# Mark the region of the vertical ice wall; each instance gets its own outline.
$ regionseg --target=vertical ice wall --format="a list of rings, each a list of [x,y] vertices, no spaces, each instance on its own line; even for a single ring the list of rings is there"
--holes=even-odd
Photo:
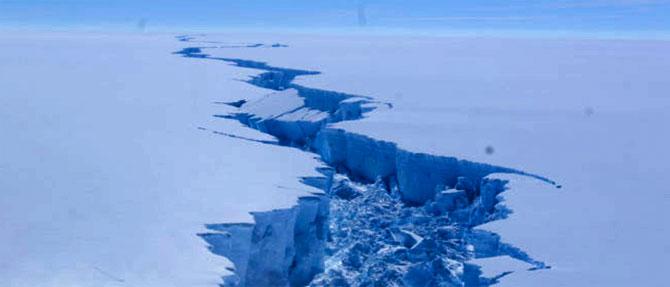
[[[314,276],[324,270],[325,244],[327,234],[328,200],[326,196],[301,197],[297,205],[291,208],[252,213],[255,224],[220,224],[206,225],[212,232],[199,234],[209,245],[212,252],[218,255],[224,256],[235,264],[234,274],[224,279],[224,286],[306,286]]]

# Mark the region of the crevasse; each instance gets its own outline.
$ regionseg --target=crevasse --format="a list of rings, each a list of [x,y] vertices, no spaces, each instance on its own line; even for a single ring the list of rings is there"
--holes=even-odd
[[[247,83],[274,91],[252,102],[245,98],[229,104],[239,109],[235,113],[215,116],[236,120],[249,127],[277,137],[279,144],[318,154],[328,168],[318,169],[324,176],[303,178],[302,183],[320,188],[325,193],[299,199],[294,208],[253,212],[254,224],[208,224],[209,233],[198,234],[207,242],[212,253],[226,257],[234,263],[234,275],[225,277],[221,286],[485,286],[497,282],[504,274],[489,278],[482,277],[478,267],[467,263],[468,259],[506,255],[531,264],[534,269],[548,268],[543,262],[537,261],[521,250],[501,240],[497,234],[476,229],[478,225],[507,217],[510,211],[501,204],[499,196],[505,189],[505,181],[486,178],[491,173],[511,173],[529,176],[554,184],[546,178],[509,168],[463,160],[451,157],[412,152],[399,148],[395,143],[379,140],[331,127],[332,123],[363,118],[365,114],[379,108],[392,108],[391,104],[378,102],[368,97],[306,87],[292,83],[296,77],[319,74],[314,71],[274,67],[262,62],[209,56],[200,47],[190,47],[174,53],[185,57],[228,62],[236,66],[261,70],[260,74],[250,78]],[[181,36],[180,41],[191,42],[193,37]]]

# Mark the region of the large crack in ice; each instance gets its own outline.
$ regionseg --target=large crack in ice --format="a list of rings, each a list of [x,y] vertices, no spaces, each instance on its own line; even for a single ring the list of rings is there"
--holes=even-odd
[[[400,148],[394,143],[375,139],[332,127],[332,123],[363,118],[365,114],[379,108],[393,108],[390,104],[378,102],[368,97],[306,87],[293,83],[296,77],[320,74],[315,71],[275,67],[263,62],[210,56],[202,50],[224,47],[189,47],[174,53],[189,58],[223,61],[237,66],[263,71],[245,81],[251,85],[275,91],[257,100],[242,99],[228,104],[237,108],[237,112],[215,116],[236,120],[249,127],[276,137],[280,145],[297,148],[318,154],[328,168],[319,168],[322,177],[304,177],[302,183],[324,190],[324,194],[300,198],[294,208],[253,212],[254,224],[208,224],[209,233],[198,234],[208,243],[212,252],[227,258],[235,264],[234,275],[224,277],[223,286],[487,286],[495,283],[507,273],[489,278],[483,277],[479,267],[466,262],[471,259],[506,255],[530,264],[533,269],[549,268],[546,264],[531,257],[522,250],[502,241],[499,235],[475,228],[487,222],[506,218],[511,212],[502,204],[499,195],[506,190],[506,181],[486,177],[494,173],[509,173],[529,176],[555,185],[550,179],[513,169],[442,156],[411,152]],[[179,41],[194,42],[195,37],[179,36]]]

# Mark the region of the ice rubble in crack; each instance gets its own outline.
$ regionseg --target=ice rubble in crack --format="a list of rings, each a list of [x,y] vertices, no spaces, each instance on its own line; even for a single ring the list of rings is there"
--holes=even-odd
[[[498,202],[497,196],[504,191],[506,182],[494,179],[482,179],[479,186],[468,184],[459,184],[456,189],[446,189],[439,191],[439,195],[423,206],[411,207],[404,204],[395,189],[388,191],[384,183],[362,184],[353,182],[345,176],[336,175],[329,189],[331,198],[330,235],[327,246],[326,270],[311,281],[310,286],[486,286],[494,283],[505,274],[490,278],[483,278],[478,267],[464,262],[470,259],[507,255],[531,264],[536,268],[546,268],[543,263],[532,259],[522,251],[500,241],[500,237],[490,232],[472,229],[472,222],[486,222],[505,217],[508,211],[502,206],[496,206]],[[459,177],[458,182],[471,183],[468,178]],[[469,200],[467,194],[480,194]]]
[[[325,194],[302,199],[292,208],[253,213],[255,224],[223,224],[207,225],[212,232],[199,235],[208,242],[213,253],[228,257],[235,265],[234,275],[225,278],[223,286],[483,286],[494,283],[505,274],[490,278],[483,278],[477,266],[465,263],[468,259],[506,255],[528,263],[538,269],[547,267],[517,248],[502,242],[497,234],[475,229],[477,225],[507,217],[509,210],[500,205],[498,196],[505,188],[505,181],[486,179],[487,175],[494,173],[512,173],[530,176],[554,184],[548,179],[513,169],[400,149],[396,144],[330,127],[330,123],[359,119],[374,109],[392,107],[366,97],[304,87],[291,82],[298,76],[319,74],[313,71],[274,67],[262,62],[239,59],[212,57],[195,46],[175,53],[186,57],[225,61],[241,67],[265,71],[246,81],[250,84],[276,91],[257,100],[243,99],[229,104],[238,108],[236,113],[216,116],[237,120],[250,127],[276,137],[282,145],[297,147],[317,153],[330,168],[321,169],[323,177],[304,178],[303,183],[325,190]]]

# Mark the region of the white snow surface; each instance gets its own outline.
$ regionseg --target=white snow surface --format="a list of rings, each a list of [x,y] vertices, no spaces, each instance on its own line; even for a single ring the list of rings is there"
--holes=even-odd
[[[300,151],[215,135],[212,131],[232,132],[236,135],[268,140],[272,138],[232,122],[211,117],[230,107],[211,103],[224,100],[230,95],[261,95],[266,92],[236,80],[247,76],[245,71],[222,64],[187,60],[170,54],[182,47],[172,36],[73,34],[3,34],[0,38],[0,227],[0,286],[14,287],[35,286],[179,286],[217,286],[229,263],[223,258],[210,253],[197,233],[205,231],[204,223],[251,222],[249,211],[291,207],[299,197],[319,190],[298,183],[298,176],[318,175],[313,169],[320,164],[310,155]]]
[[[314,175],[318,163],[308,153],[211,134],[215,130],[251,138],[273,140],[233,121],[211,118],[232,108],[211,102],[258,98],[267,92],[237,80],[259,72],[231,66],[223,62],[181,58],[169,53],[194,44],[178,42],[166,35],[141,35],[51,34],[3,34],[0,42],[0,259],[0,286],[215,286],[225,266],[195,235],[205,223],[250,221],[249,212],[292,206],[297,197],[316,190],[300,184],[296,177]],[[510,189],[502,195],[514,212],[509,218],[480,227],[500,233],[504,240],[553,267],[547,270],[528,272],[522,270],[500,279],[504,286],[662,286],[666,281],[664,274],[670,254],[670,230],[665,211],[670,209],[667,184],[670,110],[670,43],[661,41],[568,40],[319,35],[301,34],[274,35],[230,33],[210,36],[206,39],[234,43],[283,43],[290,47],[204,50],[216,56],[264,61],[274,66],[322,71],[320,75],[304,76],[295,81],[301,85],[368,96],[394,105],[394,109],[374,111],[364,120],[336,124],[350,131],[398,143],[401,148],[515,168],[548,177],[563,185],[561,190],[528,178],[510,175]],[[505,270],[505,260],[481,260],[485,270]],[[492,155],[483,151],[492,146]]]

